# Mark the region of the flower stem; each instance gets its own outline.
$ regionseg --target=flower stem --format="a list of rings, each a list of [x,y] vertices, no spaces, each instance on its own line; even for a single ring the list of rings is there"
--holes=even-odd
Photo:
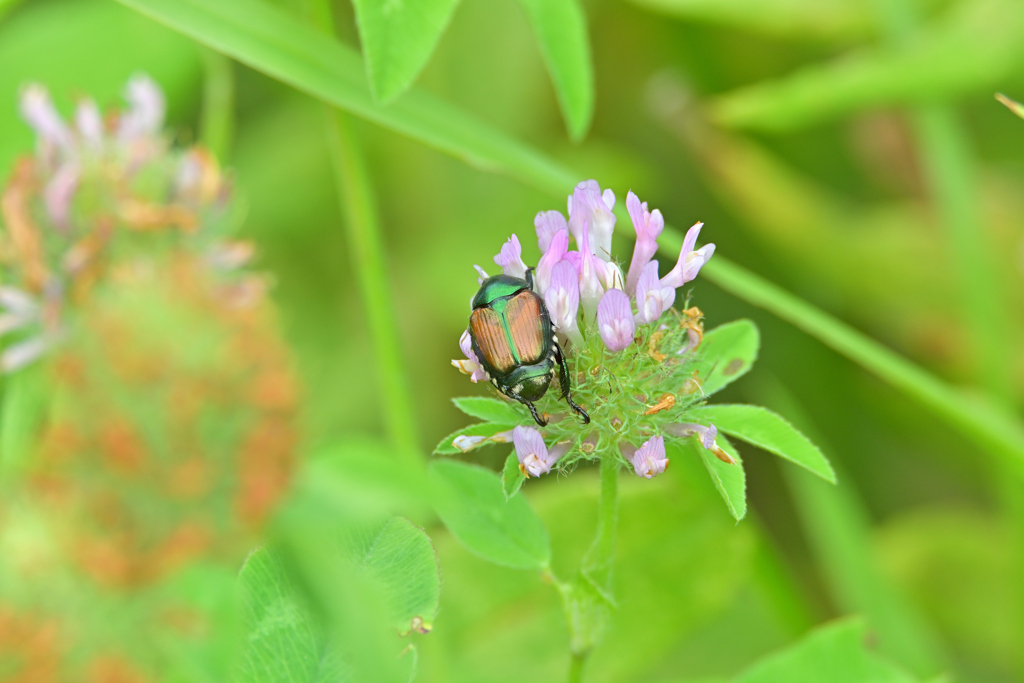
[[[357,280],[381,382],[381,404],[387,432],[401,459],[411,462],[417,461],[417,441],[411,395],[401,354],[394,302],[387,273],[380,227],[370,175],[358,139],[348,115],[332,107],[325,107],[329,150],[336,177],[338,197],[343,215],[352,264]],[[314,12],[314,20],[324,32],[333,32],[328,7],[325,2],[322,11]]]
[[[558,585],[563,597],[570,637],[571,658],[568,677],[570,683],[582,681],[582,672],[590,653],[603,634],[613,602],[611,596],[611,582],[618,509],[618,477],[619,463],[612,454],[608,453],[601,459],[600,472],[600,492],[597,527],[594,539],[583,560],[579,575],[574,581]]]
[[[613,555],[618,513],[618,479],[619,463],[610,453],[601,458],[600,467],[600,493],[598,513],[598,521],[595,537],[583,560],[582,571],[596,584],[606,591],[610,591]]]
[[[587,658],[587,654],[579,654],[573,653],[570,663],[567,681],[569,683],[581,683],[583,679],[582,678],[583,669]]]

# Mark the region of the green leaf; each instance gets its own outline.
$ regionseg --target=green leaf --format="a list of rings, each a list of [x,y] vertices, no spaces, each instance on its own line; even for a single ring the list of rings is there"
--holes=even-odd
[[[584,137],[591,122],[594,108],[594,79],[591,61],[591,53],[585,14],[579,0],[520,0],[527,14],[539,43],[540,49],[556,90],[557,98],[571,138],[576,142]]]
[[[461,397],[452,399],[455,406],[465,414],[487,422],[492,422],[500,424],[517,424],[530,417],[521,404],[489,397],[478,397]]]
[[[409,88],[432,54],[459,0],[353,0],[356,21],[366,61],[367,73],[372,90],[379,101],[388,102]]]
[[[798,643],[755,664],[734,678],[732,683],[816,683],[827,680],[831,683],[914,683],[915,679],[879,657],[867,649],[867,629],[860,618],[852,618],[826,625],[815,630]]]
[[[507,501],[517,494],[526,478],[524,473],[520,468],[520,463],[514,450],[507,458],[503,468],[502,477],[502,488]]]
[[[818,123],[870,108],[945,100],[967,93],[991,90],[1003,83],[1017,70],[1024,56],[1024,5],[1016,0],[982,0],[978,2],[957,3],[946,16],[917,32],[912,39],[844,56],[831,63],[807,67],[786,78],[745,87],[719,97],[713,104],[711,114],[716,122],[726,126],[750,129],[783,131]]]
[[[726,438],[719,435],[716,441],[718,446],[735,460],[734,464],[725,463],[700,444],[695,437],[686,438],[681,445],[691,450],[683,456],[691,457],[695,454],[699,456],[732,516],[738,521],[744,518],[746,513],[745,488],[745,474],[739,454]],[[678,439],[668,439],[666,445],[679,443]]]
[[[707,405],[692,411],[703,419],[712,422],[718,430],[764,449],[803,467],[822,478],[834,484],[836,480],[833,469],[819,449],[800,432],[782,417],[762,407],[746,405]]]
[[[434,450],[434,454],[451,455],[466,452],[454,445],[455,439],[460,436],[480,436],[491,437],[497,434],[515,429],[513,425],[491,423],[487,422],[471,425],[461,429],[445,437]],[[484,440],[475,446],[491,445],[499,442]]]
[[[471,552],[495,564],[524,569],[539,569],[548,565],[550,558],[550,545],[547,531],[524,497],[518,496],[506,501],[501,481],[496,474],[483,468],[456,461],[438,460],[430,464],[430,476],[436,487],[435,509],[452,534]]]
[[[295,590],[278,559],[264,547],[251,553],[240,573],[239,580],[245,601],[248,629],[237,677],[243,683],[277,683],[282,680],[297,683],[322,683],[351,680],[348,669],[329,645],[322,626],[313,616],[308,606]]]
[[[368,533],[356,534],[348,539],[349,556],[371,577],[380,584],[389,609],[389,618],[393,626],[402,634],[415,630],[425,632],[431,629],[439,607],[440,577],[436,555],[431,540],[421,528],[402,517],[393,517]]]
[[[635,4],[654,12],[689,20],[695,20],[761,32],[770,35],[799,39],[839,39],[866,36],[873,27],[870,3],[846,0],[631,0]]]
[[[697,351],[699,358],[697,367],[698,377],[704,395],[709,396],[748,373],[757,357],[759,346],[759,332],[753,321],[741,319],[717,327],[705,334],[701,344]]]

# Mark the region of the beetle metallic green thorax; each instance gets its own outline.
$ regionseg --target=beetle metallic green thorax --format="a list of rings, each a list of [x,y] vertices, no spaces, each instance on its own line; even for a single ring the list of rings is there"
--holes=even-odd
[[[543,301],[532,289],[532,271],[528,271],[526,280],[506,275],[498,275],[485,279],[473,300],[469,328],[473,349],[493,385],[503,394],[526,405],[539,425],[546,425],[532,404],[545,394],[555,374],[559,373],[562,395],[573,409],[589,423],[589,417],[572,400],[569,393],[569,377],[564,358],[553,331],[549,315]]]

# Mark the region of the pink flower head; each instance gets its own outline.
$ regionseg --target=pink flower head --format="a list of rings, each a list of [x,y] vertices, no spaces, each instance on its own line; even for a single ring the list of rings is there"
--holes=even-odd
[[[615,201],[615,195],[609,188],[602,193],[599,184],[594,180],[587,180],[578,184],[569,200],[569,230],[573,235],[581,251],[584,251],[581,238],[586,226],[589,227],[589,247],[593,254],[604,260],[609,260],[613,230],[616,218],[613,212]]]
[[[494,263],[501,267],[504,274],[521,279],[525,279],[527,267],[521,257],[521,246],[517,236],[514,233],[509,240],[503,245],[499,254],[494,257]]]
[[[550,239],[548,248],[538,263],[534,277],[535,286],[538,293],[544,295],[550,283],[554,267],[565,258],[568,248],[568,230],[563,228]]]
[[[580,248],[579,281],[580,296],[586,320],[589,322],[594,320],[599,301],[604,291],[601,280],[606,268],[605,261],[594,255],[589,248],[589,230],[584,220],[581,236]]]
[[[124,95],[130,107],[119,121],[117,136],[123,142],[129,142],[142,138],[158,134],[162,128],[165,111],[165,99],[158,85],[146,75],[137,75],[129,80]]]
[[[577,272],[572,263],[566,260],[562,260],[556,264],[552,271],[549,284],[544,293],[544,300],[553,325],[557,331],[565,335],[577,346],[582,346],[582,337],[578,328],[577,321],[579,305],[579,284]]]
[[[642,203],[631,190],[627,195],[627,208],[636,233],[636,240],[633,254],[626,280],[626,292],[632,294],[635,290],[638,280],[647,264],[657,251],[657,240],[664,228],[664,221],[660,210],[648,211],[646,202]]]
[[[636,475],[649,479],[665,471],[669,462],[665,452],[664,439],[661,435],[651,438],[632,454],[631,459]]]
[[[664,430],[671,435],[681,437],[686,437],[697,435],[702,446],[713,453],[719,459],[728,464],[736,464],[736,461],[716,444],[717,428],[712,424],[707,426],[691,423],[676,423],[667,425]]]
[[[658,261],[654,260],[649,262],[645,267],[636,285],[635,301],[638,309],[635,318],[636,322],[641,324],[655,322],[660,316],[673,305],[675,297],[675,288],[662,288],[658,276]]]
[[[601,337],[608,349],[614,352],[619,352],[626,348],[632,343],[635,330],[635,324],[629,298],[622,290],[610,289],[601,298],[597,313],[598,326]]]
[[[539,431],[530,427],[518,426],[514,428],[512,437],[518,459],[520,463],[520,469],[524,475],[537,477],[550,471],[551,467],[563,453],[549,452]]]
[[[534,222],[538,239],[538,245],[541,253],[547,253],[552,239],[559,231],[567,229],[567,222],[565,217],[558,211],[552,210],[551,211],[539,212],[536,216]]]
[[[487,379],[486,371],[480,363],[472,348],[472,341],[468,329],[462,333],[459,344],[461,349],[467,359],[460,359],[452,360],[452,364],[465,374],[470,375],[471,381],[476,382]]]
[[[685,237],[677,264],[661,282],[662,286],[676,288],[694,279],[703,265],[709,261],[715,250],[715,244],[708,244],[698,250],[694,250],[698,236],[703,224],[698,222],[689,229]]]
[[[23,118],[36,133],[42,146],[50,148],[58,148],[67,152],[72,151],[74,144],[73,137],[70,129],[55,108],[47,90],[39,84],[30,84],[22,93],[20,104],[20,108]]]

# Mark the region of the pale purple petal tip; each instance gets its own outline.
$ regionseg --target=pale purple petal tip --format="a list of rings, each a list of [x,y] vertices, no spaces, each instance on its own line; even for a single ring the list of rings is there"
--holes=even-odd
[[[461,350],[468,360],[464,361],[453,361],[454,365],[470,376],[471,381],[478,382],[487,379],[486,372],[472,348],[472,340],[469,331],[465,330],[460,338],[459,344]]]
[[[77,105],[75,116],[75,125],[81,137],[87,145],[95,149],[101,146],[103,141],[103,121],[99,108],[93,99],[84,99]]]
[[[571,211],[568,228],[583,251],[583,234],[585,230],[589,231],[588,247],[592,253],[602,259],[607,260],[611,258],[610,249],[616,218],[611,209],[614,205],[614,194],[609,191],[602,192],[598,183],[594,180],[587,180],[578,184],[570,198]]]
[[[75,193],[78,187],[80,174],[78,164],[70,161],[63,164],[48,182],[43,191],[45,205],[49,216],[55,225],[61,229],[66,229],[69,221],[71,204]]]
[[[128,83],[124,95],[129,105],[129,109],[120,119],[118,129],[118,138],[125,142],[157,134],[162,128],[165,111],[165,98],[159,86],[149,77],[145,75],[134,76]]]
[[[608,349],[614,352],[619,352],[628,347],[633,341],[635,326],[629,298],[623,291],[616,289],[610,289],[602,296],[598,306],[597,317],[598,326],[601,337]]]
[[[494,257],[494,263],[501,267],[504,274],[518,278],[525,278],[527,267],[520,256],[522,252],[520,243],[517,236],[514,233],[507,242],[503,245],[499,254]]]
[[[556,264],[551,274],[550,282],[544,296],[545,302],[553,324],[557,330],[564,332],[575,328],[579,304],[579,284],[578,277],[575,267],[568,261],[564,260]]]
[[[556,233],[550,240],[548,248],[538,263],[534,276],[534,280],[537,291],[543,296],[549,285],[554,267],[566,256],[568,245],[568,230],[563,228]]]
[[[535,225],[539,249],[541,253],[546,253],[549,249],[553,237],[561,230],[567,230],[567,222],[565,216],[554,210],[541,212],[536,215],[534,223]]]
[[[640,323],[649,323],[658,319],[662,312],[658,271],[658,261],[651,261],[645,267],[636,284],[635,297],[637,308],[636,320]]]
[[[701,440],[702,444],[706,449],[710,449],[714,446],[717,435],[717,428],[711,423],[705,432],[701,436]]]
[[[36,84],[30,84],[22,93],[20,104],[20,108],[23,118],[34,130],[42,143],[52,145],[69,150],[73,145],[73,139],[69,128],[55,108],[47,90],[43,86]]]
[[[531,476],[537,477],[550,471],[551,465],[547,448],[539,431],[530,427],[516,426],[513,431],[513,441],[518,459],[524,472]]]
[[[661,435],[651,438],[635,451],[631,457],[635,472],[638,476],[650,479],[654,476],[665,471],[668,464],[668,459],[665,452],[664,439]]]
[[[630,294],[634,293],[639,278],[657,250],[657,239],[664,227],[664,221],[659,210],[648,211],[646,203],[642,203],[631,190],[627,196],[627,207],[636,235],[636,240],[632,257],[626,280],[626,291]]]

